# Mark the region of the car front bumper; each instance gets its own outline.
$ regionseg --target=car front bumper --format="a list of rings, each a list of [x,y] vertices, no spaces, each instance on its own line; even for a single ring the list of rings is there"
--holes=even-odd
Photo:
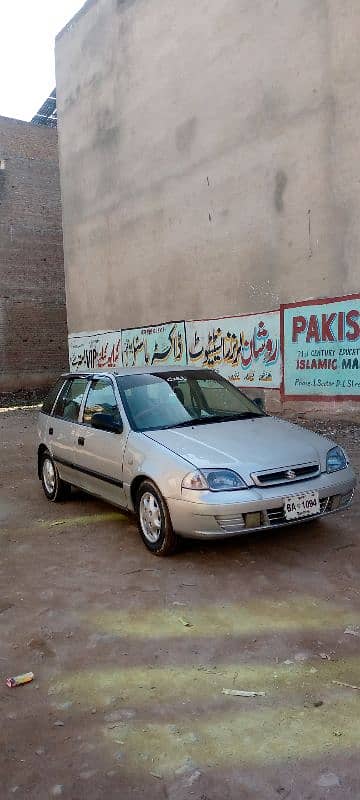
[[[189,490],[183,491],[182,499],[167,499],[168,506],[174,530],[182,536],[193,538],[219,539],[286,526],[314,519],[346,509],[351,503],[356,483],[355,473],[350,465],[346,469],[330,474],[324,473],[313,479],[267,488],[254,488],[233,492],[196,492]],[[291,522],[286,520],[284,509],[285,498],[305,492],[314,490],[319,492],[321,514],[301,517]]]

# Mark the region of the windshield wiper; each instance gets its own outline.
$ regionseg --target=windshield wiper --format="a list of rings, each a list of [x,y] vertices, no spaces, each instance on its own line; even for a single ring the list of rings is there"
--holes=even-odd
[[[200,425],[230,421],[232,421],[256,418],[265,416],[259,413],[249,411],[236,414],[222,415],[217,415],[206,417],[196,418],[172,425],[167,427],[172,428],[191,427],[196,425]]]
[[[193,419],[187,420],[180,423],[176,423],[176,424],[166,426],[167,428],[168,429],[186,427],[192,426],[203,423],[205,419],[201,418],[195,418]]]
[[[247,411],[249,412],[244,412],[228,416],[224,416],[224,421],[231,419],[232,420],[242,419],[246,419],[259,418],[265,416],[265,414],[251,411]]]

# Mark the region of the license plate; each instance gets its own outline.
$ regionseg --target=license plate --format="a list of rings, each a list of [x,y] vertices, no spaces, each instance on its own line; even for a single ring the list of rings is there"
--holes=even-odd
[[[320,514],[320,506],[319,495],[317,491],[308,491],[300,494],[287,497],[284,504],[286,520],[293,520],[312,515]]]

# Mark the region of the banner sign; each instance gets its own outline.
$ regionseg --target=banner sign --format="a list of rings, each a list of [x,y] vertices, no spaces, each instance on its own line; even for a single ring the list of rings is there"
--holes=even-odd
[[[84,372],[106,370],[115,370],[121,366],[121,331],[113,331],[109,332],[102,332],[90,334],[84,334],[69,336],[69,360],[71,372]]]
[[[360,399],[360,293],[336,298],[313,300],[281,305],[281,312],[277,311],[214,319],[173,322],[133,329],[76,334],[69,336],[69,359],[71,372],[86,372],[148,366],[195,366],[215,369],[234,384],[243,387],[282,389],[284,399]],[[283,372],[281,377],[281,360]]]
[[[215,369],[235,385],[249,387],[279,388],[281,379],[280,346],[280,313],[275,311],[266,313],[217,319],[186,322],[187,354],[188,365],[200,366]]]
[[[283,362],[283,394],[285,398],[316,398],[326,397],[359,399],[360,393],[360,294],[345,297],[285,305],[281,306],[282,320]]]
[[[157,326],[152,326],[122,331],[122,345],[123,367],[167,365],[186,365],[186,351],[185,322],[163,323]]]

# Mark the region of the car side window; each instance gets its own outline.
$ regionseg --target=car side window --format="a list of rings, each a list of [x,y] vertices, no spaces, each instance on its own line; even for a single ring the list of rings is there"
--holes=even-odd
[[[116,422],[120,422],[121,418],[117,403],[113,386],[109,379],[94,379],[91,384],[86,401],[83,416],[83,423],[90,425],[92,416],[94,413],[103,413],[111,415]]]
[[[41,411],[45,414],[50,415],[52,411],[54,404],[59,393],[65,382],[65,378],[60,378],[56,383],[44,400]]]
[[[72,379],[69,379],[63,388],[58,398],[54,411],[54,416],[62,419],[66,421],[76,422],[78,420],[80,408],[83,397],[88,381],[86,378],[76,378]]]

